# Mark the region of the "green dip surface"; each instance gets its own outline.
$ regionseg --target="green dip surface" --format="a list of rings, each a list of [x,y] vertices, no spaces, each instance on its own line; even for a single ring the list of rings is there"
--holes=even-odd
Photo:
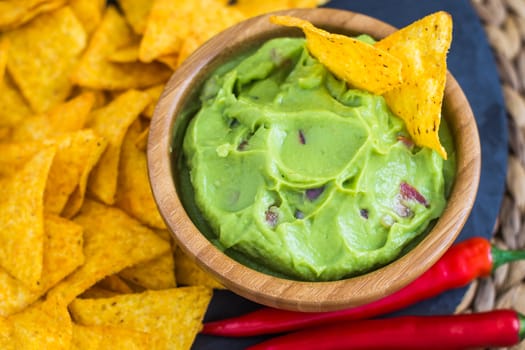
[[[231,63],[215,72],[203,87],[200,97],[202,105],[188,126],[183,143],[184,156],[188,167],[196,205],[213,231],[212,242],[232,257],[256,269],[283,277],[312,281],[335,280],[364,273],[393,261],[427,232],[433,220],[439,217],[446,204],[446,194],[451,183],[455,168],[451,137],[445,126],[439,131],[450,159],[446,162],[432,149],[416,147],[412,144],[402,120],[391,113],[382,97],[347,87],[307,52],[303,38],[279,38],[268,41],[255,52]]]

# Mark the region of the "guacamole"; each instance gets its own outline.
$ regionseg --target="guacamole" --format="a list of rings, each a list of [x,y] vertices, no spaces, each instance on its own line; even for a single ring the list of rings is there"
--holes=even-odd
[[[434,151],[413,145],[401,119],[392,114],[381,96],[349,88],[346,83],[336,78],[308,52],[303,38],[279,38],[268,41],[256,51],[217,70],[205,84],[200,95],[201,107],[189,124],[183,142],[184,157],[188,167],[196,205],[213,231],[212,241],[232,257],[254,268],[289,278],[312,281],[335,280],[364,273],[394,260],[427,231],[433,220],[439,217],[446,204],[446,193],[454,173],[453,152],[450,148],[450,135],[441,129],[451,160],[445,161]]]

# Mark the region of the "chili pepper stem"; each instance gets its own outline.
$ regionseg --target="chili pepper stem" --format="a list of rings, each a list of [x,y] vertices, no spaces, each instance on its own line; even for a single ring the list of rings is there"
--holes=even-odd
[[[493,260],[493,271],[502,265],[514,261],[525,260],[525,251],[513,250],[503,250],[493,246],[491,248],[491,252]]]

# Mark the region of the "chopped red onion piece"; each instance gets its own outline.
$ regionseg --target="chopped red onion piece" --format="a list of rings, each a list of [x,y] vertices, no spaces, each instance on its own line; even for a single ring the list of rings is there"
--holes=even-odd
[[[306,195],[309,200],[312,201],[316,200],[323,192],[324,190],[324,186],[320,187],[306,190]]]
[[[405,182],[401,182],[400,187],[400,192],[403,199],[411,200],[415,200],[421,204],[422,204],[428,208],[429,204],[423,195],[412,186]]]
[[[412,139],[406,136],[402,135],[398,135],[397,138],[397,140],[403,143],[406,147],[411,148],[414,146],[414,143]]]

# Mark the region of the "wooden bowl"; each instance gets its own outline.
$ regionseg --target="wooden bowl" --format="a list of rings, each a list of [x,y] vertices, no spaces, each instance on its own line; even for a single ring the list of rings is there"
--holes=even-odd
[[[194,218],[191,197],[183,187],[179,176],[182,137],[191,115],[180,114],[186,106],[193,101],[202,83],[211,72],[221,64],[239,53],[254,47],[271,38],[281,36],[302,36],[300,30],[270,24],[267,14],[243,22],[224,31],[207,42],[181,65],[168,82],[155,111],[151,124],[148,143],[148,164],[151,186],[160,212],[178,244],[199,265],[232,291],[250,300],[273,307],[303,311],[329,311],[368,303],[394,292],[414,280],[434,264],[454,241],[462,228],[472,208],[478,187],[480,172],[480,146],[476,122],[468,102],[456,80],[448,73],[443,110],[443,114],[450,126],[457,154],[457,174],[447,206],[431,231],[421,242],[405,255],[384,267],[360,276],[332,282],[302,282],[279,278],[253,270],[228,257],[213,245],[199,230],[190,217]],[[307,19],[316,25],[329,31],[351,35],[366,33],[376,38],[382,38],[396,29],[378,20],[353,12],[331,9],[297,9],[279,12]]]

